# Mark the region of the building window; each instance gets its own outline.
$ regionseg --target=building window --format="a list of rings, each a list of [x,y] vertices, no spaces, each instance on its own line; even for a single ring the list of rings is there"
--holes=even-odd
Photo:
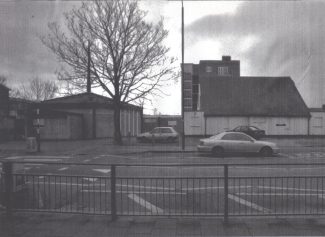
[[[188,89],[184,89],[184,98],[191,98],[192,96],[192,90]]]
[[[183,83],[184,87],[184,89],[188,89],[192,90],[192,82],[190,81],[184,81],[184,85]]]
[[[184,98],[184,106],[187,107],[191,107],[192,105],[192,99],[190,99]]]
[[[218,67],[217,70],[217,72],[219,76],[229,76],[229,71],[228,67],[222,66],[223,67]]]
[[[211,73],[212,71],[212,67],[211,66],[207,66],[206,65],[205,70],[207,73]]]

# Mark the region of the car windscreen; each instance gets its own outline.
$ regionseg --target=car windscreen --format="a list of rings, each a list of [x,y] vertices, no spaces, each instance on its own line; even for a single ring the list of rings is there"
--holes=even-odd
[[[218,134],[211,136],[210,139],[221,139],[221,137],[222,137],[224,133],[218,133]]]
[[[258,127],[250,126],[250,129],[254,131],[261,130],[257,128]]]

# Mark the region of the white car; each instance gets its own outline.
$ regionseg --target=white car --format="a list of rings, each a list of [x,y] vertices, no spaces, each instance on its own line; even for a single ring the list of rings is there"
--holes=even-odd
[[[225,153],[258,153],[262,156],[271,156],[274,154],[279,153],[279,149],[275,143],[263,141],[259,141],[246,134],[239,132],[223,132],[206,139],[201,139],[199,144],[196,149],[200,152],[206,152],[211,153],[216,156],[221,156]]]
[[[178,134],[173,127],[157,127],[152,130],[152,131],[139,134],[137,137],[137,140],[141,142],[176,142],[178,138],[179,135]]]

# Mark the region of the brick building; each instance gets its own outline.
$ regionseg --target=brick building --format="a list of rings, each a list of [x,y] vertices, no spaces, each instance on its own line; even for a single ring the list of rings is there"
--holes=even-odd
[[[40,117],[44,119],[44,126],[41,130],[41,137],[44,139],[92,139],[113,137],[114,131],[113,103],[110,98],[89,92],[68,96],[47,100],[35,105],[34,110],[39,107],[40,111]],[[120,127],[122,136],[135,136],[141,132],[142,116],[142,109],[141,107],[125,103],[122,102],[120,118]]]
[[[9,116],[9,88],[1,84],[0,85],[0,141],[4,141],[11,140],[13,139],[14,129],[14,119],[10,117]]]
[[[223,56],[221,60],[204,60],[197,64],[184,64],[184,107],[185,135],[210,135],[230,129],[240,125],[253,125],[265,130],[267,135],[309,135],[310,112],[297,89],[293,81],[290,77],[245,77],[240,76],[240,61],[236,60],[231,60],[231,56]]]

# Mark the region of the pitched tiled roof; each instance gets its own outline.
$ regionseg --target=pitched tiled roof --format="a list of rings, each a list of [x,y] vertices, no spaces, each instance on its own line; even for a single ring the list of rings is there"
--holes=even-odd
[[[100,105],[100,104],[105,105],[110,105],[114,104],[112,99],[98,94],[85,92],[86,93],[83,93],[72,95],[61,97],[56,98],[43,101],[42,104],[71,104],[89,104],[94,103]],[[127,107],[137,109],[141,109],[141,107],[134,105],[122,102],[121,105]]]
[[[306,105],[290,77],[251,77],[225,78],[213,78],[200,81],[201,87],[201,107],[206,116],[274,116],[297,117],[309,117],[310,115],[309,110]]]

